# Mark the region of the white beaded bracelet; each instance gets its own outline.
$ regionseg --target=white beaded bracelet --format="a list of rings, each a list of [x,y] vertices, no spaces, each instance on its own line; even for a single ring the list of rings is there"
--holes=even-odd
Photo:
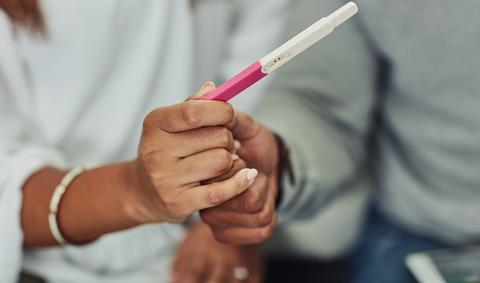
[[[67,243],[67,240],[63,236],[59,228],[57,215],[59,203],[63,196],[63,195],[68,187],[75,178],[86,171],[88,169],[84,166],[79,166],[68,172],[62,179],[59,185],[55,189],[54,193],[52,195],[50,202],[49,209],[50,211],[48,219],[49,225],[50,230],[53,236],[58,243],[58,244],[63,245]]]

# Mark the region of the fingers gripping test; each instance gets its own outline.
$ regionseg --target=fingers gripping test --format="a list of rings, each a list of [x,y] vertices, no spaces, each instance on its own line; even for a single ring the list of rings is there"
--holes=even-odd
[[[328,16],[321,19],[281,46],[266,56],[248,67],[208,94],[201,98],[205,100],[211,100],[228,101],[289,61],[334,31],[334,29],[344,23],[352,17],[358,12],[358,7],[354,2],[350,2]]]

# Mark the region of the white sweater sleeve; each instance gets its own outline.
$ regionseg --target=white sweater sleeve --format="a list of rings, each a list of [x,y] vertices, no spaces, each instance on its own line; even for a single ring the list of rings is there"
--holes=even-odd
[[[0,281],[5,283],[16,282],[21,266],[23,243],[23,238],[20,217],[22,201],[22,186],[31,174],[39,169],[48,165],[63,166],[65,162],[61,154],[56,150],[45,144],[36,133],[34,123],[21,111],[22,97],[28,101],[26,94],[27,86],[21,83],[26,78],[22,78],[21,65],[15,50],[12,30],[4,14],[0,10],[0,138]]]

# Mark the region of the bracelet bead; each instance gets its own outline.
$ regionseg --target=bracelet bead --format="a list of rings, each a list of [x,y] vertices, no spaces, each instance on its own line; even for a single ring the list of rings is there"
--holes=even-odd
[[[57,243],[61,245],[64,245],[68,243],[64,236],[62,234],[59,228],[58,221],[58,216],[57,218],[59,204],[62,198],[68,187],[73,181],[76,177],[85,172],[88,169],[84,166],[80,166],[73,169],[66,174],[62,179],[59,185],[55,189],[52,195],[49,206],[49,210],[48,221],[50,230]]]

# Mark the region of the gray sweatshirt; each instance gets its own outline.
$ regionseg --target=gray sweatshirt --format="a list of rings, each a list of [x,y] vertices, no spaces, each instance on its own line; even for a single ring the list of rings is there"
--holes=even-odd
[[[284,137],[290,147],[297,182],[293,186],[285,183],[284,196],[280,209],[284,218],[310,216],[368,168],[372,168],[374,185],[373,195],[381,211],[395,222],[409,230],[451,243],[464,243],[480,240],[480,1],[472,0],[453,1],[447,0],[400,1],[396,0],[359,0],[360,13],[355,19],[279,71],[268,96],[258,108],[257,117],[269,127]],[[345,1],[331,0],[307,0],[298,1],[286,34],[287,38],[340,6]]]

